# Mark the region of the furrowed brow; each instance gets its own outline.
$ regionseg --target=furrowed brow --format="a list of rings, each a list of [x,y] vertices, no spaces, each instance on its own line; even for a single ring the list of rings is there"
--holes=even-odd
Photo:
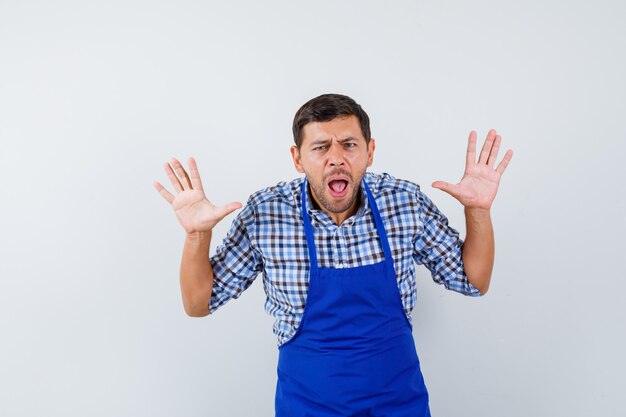
[[[325,144],[329,142],[329,140],[327,139],[317,139],[313,141],[312,141],[310,145],[312,146],[321,144]]]

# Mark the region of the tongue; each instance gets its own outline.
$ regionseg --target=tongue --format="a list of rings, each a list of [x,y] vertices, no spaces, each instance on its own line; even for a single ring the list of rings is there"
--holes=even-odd
[[[334,191],[334,192],[339,193],[343,192],[347,185],[347,182],[343,180],[334,180],[329,183],[330,188]]]

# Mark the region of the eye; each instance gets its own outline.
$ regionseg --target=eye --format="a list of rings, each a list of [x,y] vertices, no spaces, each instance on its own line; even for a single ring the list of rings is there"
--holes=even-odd
[[[323,150],[326,148],[326,145],[322,145],[320,146],[314,147],[313,149],[314,151]]]
[[[348,142],[343,145],[347,146],[345,147],[352,148],[356,146],[356,144],[352,142]]]

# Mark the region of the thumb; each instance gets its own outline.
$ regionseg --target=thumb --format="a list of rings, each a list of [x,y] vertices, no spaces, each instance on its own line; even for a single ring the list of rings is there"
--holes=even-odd
[[[457,195],[458,193],[458,185],[452,184],[442,181],[436,181],[432,183],[432,187],[438,189],[439,189],[453,196]]]
[[[242,207],[242,204],[239,202],[232,202],[218,208],[218,211],[220,219],[222,219],[234,211]]]

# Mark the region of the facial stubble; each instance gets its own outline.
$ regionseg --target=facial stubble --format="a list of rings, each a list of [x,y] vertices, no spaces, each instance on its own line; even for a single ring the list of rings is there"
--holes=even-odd
[[[341,213],[349,209],[354,203],[358,196],[358,193],[360,189],[360,183],[366,171],[363,171],[359,176],[358,186],[353,187],[350,198],[343,202],[334,202],[331,196],[330,200],[325,197],[328,192],[326,178],[321,183],[312,183],[310,180],[309,183],[313,190],[320,204],[328,211],[334,213]],[[328,175],[329,177],[338,173],[345,174],[351,178],[351,184],[355,184],[350,174],[344,171],[339,172],[334,172]]]

